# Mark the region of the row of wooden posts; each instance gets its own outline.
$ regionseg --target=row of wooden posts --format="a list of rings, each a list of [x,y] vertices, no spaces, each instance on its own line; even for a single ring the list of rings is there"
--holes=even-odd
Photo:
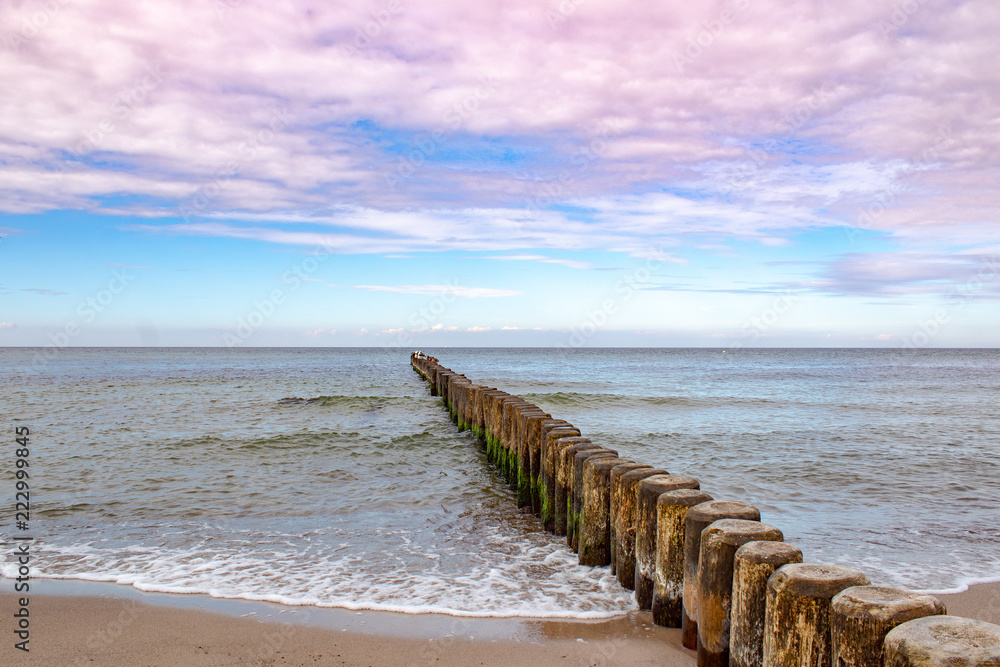
[[[442,400],[460,430],[471,430],[485,446],[487,457],[516,490],[518,504],[537,513],[545,529],[565,538],[584,566],[609,566],[622,586],[634,591],[639,609],[651,611],[655,624],[681,629],[683,646],[697,651],[698,666],[815,666],[820,667],[948,665],[1000,665],[1000,626],[947,615],[944,605],[933,596],[871,584],[865,574],[846,566],[805,563],[800,549],[783,541],[783,532],[760,521],[760,511],[745,502],[716,499],[702,490],[696,479],[619,457],[617,452],[590,441],[578,429],[517,396],[473,382],[422,352],[413,352],[410,363]]]

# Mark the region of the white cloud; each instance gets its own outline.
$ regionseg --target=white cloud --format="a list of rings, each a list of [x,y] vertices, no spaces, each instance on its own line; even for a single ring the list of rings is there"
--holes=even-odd
[[[530,261],[560,265],[575,269],[590,269],[596,267],[594,263],[574,260],[550,258],[542,255],[527,255],[516,255],[494,256],[485,257],[485,259],[504,261]]]
[[[519,290],[497,288],[467,287],[455,285],[402,285],[396,286],[374,285],[355,285],[355,289],[362,289],[373,291],[406,294],[431,295],[449,294],[465,298],[490,298],[514,296],[521,294]]]

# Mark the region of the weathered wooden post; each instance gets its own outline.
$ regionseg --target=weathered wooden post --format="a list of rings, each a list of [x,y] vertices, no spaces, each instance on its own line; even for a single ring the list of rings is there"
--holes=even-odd
[[[1000,626],[976,620],[951,616],[926,616],[899,625],[887,634],[884,645],[885,667],[997,667],[1000,663]]]
[[[763,663],[763,641],[765,622],[768,578],[781,566],[791,563],[801,563],[803,559],[800,549],[786,542],[763,541],[752,541],[740,547],[735,555],[731,620],[730,664],[734,667],[760,667]]]
[[[541,439],[539,493],[542,505],[541,516],[543,527],[550,532],[555,532],[556,508],[556,494],[555,481],[556,477],[555,462],[555,442],[564,437],[572,437],[581,435],[579,430],[563,420],[555,421],[542,426]]]
[[[699,483],[696,479],[681,475],[657,475],[642,479],[636,488],[635,535],[635,595],[640,610],[650,610],[652,605],[653,591],[653,580],[655,568],[658,510],[657,506],[659,495],[682,488],[699,489]]]
[[[609,539],[611,546],[611,561],[610,565],[612,575],[617,575],[617,565],[619,558],[618,539],[616,533],[617,526],[620,521],[620,510],[621,476],[628,472],[639,469],[652,469],[651,465],[638,463],[622,463],[612,468],[609,477]]]
[[[533,491],[534,481],[532,476],[531,455],[529,444],[529,434],[539,430],[544,423],[551,419],[551,415],[538,408],[529,409],[519,411],[514,437],[519,464],[517,473],[518,477],[518,498],[519,506],[533,508]]]
[[[579,543],[581,528],[581,519],[583,499],[583,465],[590,457],[618,458],[618,451],[602,448],[600,449],[590,449],[579,451],[575,454],[571,488],[572,496],[572,513],[567,517],[567,521],[573,523],[571,548],[575,552],[579,553]]]
[[[579,545],[579,561],[581,565],[600,567],[609,565],[611,556],[609,511],[610,495],[609,481],[611,469],[628,461],[620,458],[591,458],[585,461],[583,468],[583,500],[581,516],[581,531]]]
[[[510,395],[500,390],[489,390],[484,393],[483,400],[483,436],[488,460],[491,452],[497,450],[497,443],[500,443],[499,435],[497,414],[503,401],[511,399]]]
[[[685,556],[682,615],[682,645],[692,650],[697,650],[698,570],[702,531],[717,519],[742,519],[754,521],[760,521],[759,509],[742,502],[734,501],[712,500],[690,508],[685,518]]]
[[[578,444],[592,444],[589,439],[581,436],[560,437],[554,444],[555,488],[555,535],[560,536],[567,536],[567,492],[568,484],[566,466],[566,450]],[[594,449],[599,446],[593,445]]]
[[[531,421],[526,422],[525,442],[526,452],[529,459],[530,467],[530,485],[533,513],[541,515],[541,497],[539,491],[541,468],[541,443],[542,431],[547,424],[565,422],[551,417],[545,420]]]
[[[832,664],[841,667],[882,667],[884,638],[895,627],[913,619],[947,613],[945,607],[936,597],[895,588],[882,586],[857,586],[844,589],[833,598],[831,604],[832,617],[831,624]]]
[[[804,563],[795,563],[782,566],[769,578],[764,639],[764,665],[771,667],[832,667],[831,626],[831,600],[838,593],[851,586],[865,586],[870,584],[868,577],[855,569],[836,565]]]
[[[714,522],[703,530],[700,548],[698,579],[698,623],[697,664],[701,667],[727,667],[730,663],[730,635],[735,556],[737,549],[748,542],[759,541],[781,542],[784,534],[778,529],[760,522],[737,519],[724,519]]]
[[[561,475],[564,479],[566,498],[566,529],[567,545],[572,548],[574,541],[576,527],[574,523],[575,471],[575,460],[576,454],[582,451],[599,450],[610,451],[586,439],[563,450],[561,465],[562,470]]]
[[[617,505],[617,523],[615,530],[617,545],[613,548],[617,558],[615,569],[619,584],[630,591],[635,589],[636,558],[635,554],[637,487],[642,480],[657,475],[668,475],[668,471],[658,468],[645,468],[627,472],[620,476],[620,486],[613,500]]]
[[[662,494],[657,501],[657,531],[652,610],[654,623],[663,627],[680,628],[682,614],[685,547],[685,525],[688,508],[714,499],[708,493],[697,489],[679,489]]]
[[[492,417],[492,441],[491,445],[493,450],[497,452],[506,451],[512,451],[512,443],[507,430],[508,420],[514,407],[527,404],[520,397],[506,395],[495,401]]]

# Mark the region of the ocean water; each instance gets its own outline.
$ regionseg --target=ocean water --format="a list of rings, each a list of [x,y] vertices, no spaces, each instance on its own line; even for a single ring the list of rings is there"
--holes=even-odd
[[[144,590],[197,593],[307,605],[480,616],[601,617],[616,615],[633,608],[631,594],[619,587],[606,568],[581,568],[562,540],[541,530],[537,519],[517,508],[511,492],[487,465],[472,435],[458,432],[400,349],[63,349],[47,362],[38,362],[38,350],[0,348],[0,401],[12,446],[15,425],[31,428],[31,529],[35,544],[32,576],[117,582]],[[768,350],[670,349],[428,349],[441,363],[475,380],[521,396],[579,427],[584,435],[631,458],[696,477],[715,498],[749,501],[813,562],[843,563],[863,569],[875,582],[923,590],[954,590],[973,580],[1000,580],[1000,350]],[[8,447],[0,485],[13,504],[12,447]],[[0,572],[15,576],[9,556]]]

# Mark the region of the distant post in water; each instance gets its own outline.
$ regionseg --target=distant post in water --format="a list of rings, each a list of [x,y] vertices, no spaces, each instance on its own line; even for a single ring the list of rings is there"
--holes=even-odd
[[[852,586],[866,586],[870,584],[868,577],[854,569],[838,565],[800,563],[781,566],[769,579],[764,639],[764,664],[770,667],[830,667],[832,663],[831,628],[831,600],[837,593]]]
[[[832,664],[841,667],[880,667],[883,663],[883,648],[886,635],[895,627],[916,618],[946,614],[945,606],[934,596],[883,586],[858,586],[845,589],[832,598],[831,640],[832,644]]]
[[[788,543],[771,541],[752,541],[740,547],[735,554],[731,616],[730,664],[734,667],[760,667],[763,663],[763,641],[765,622],[768,578],[781,566],[791,563],[801,563],[803,559],[800,549]]]

